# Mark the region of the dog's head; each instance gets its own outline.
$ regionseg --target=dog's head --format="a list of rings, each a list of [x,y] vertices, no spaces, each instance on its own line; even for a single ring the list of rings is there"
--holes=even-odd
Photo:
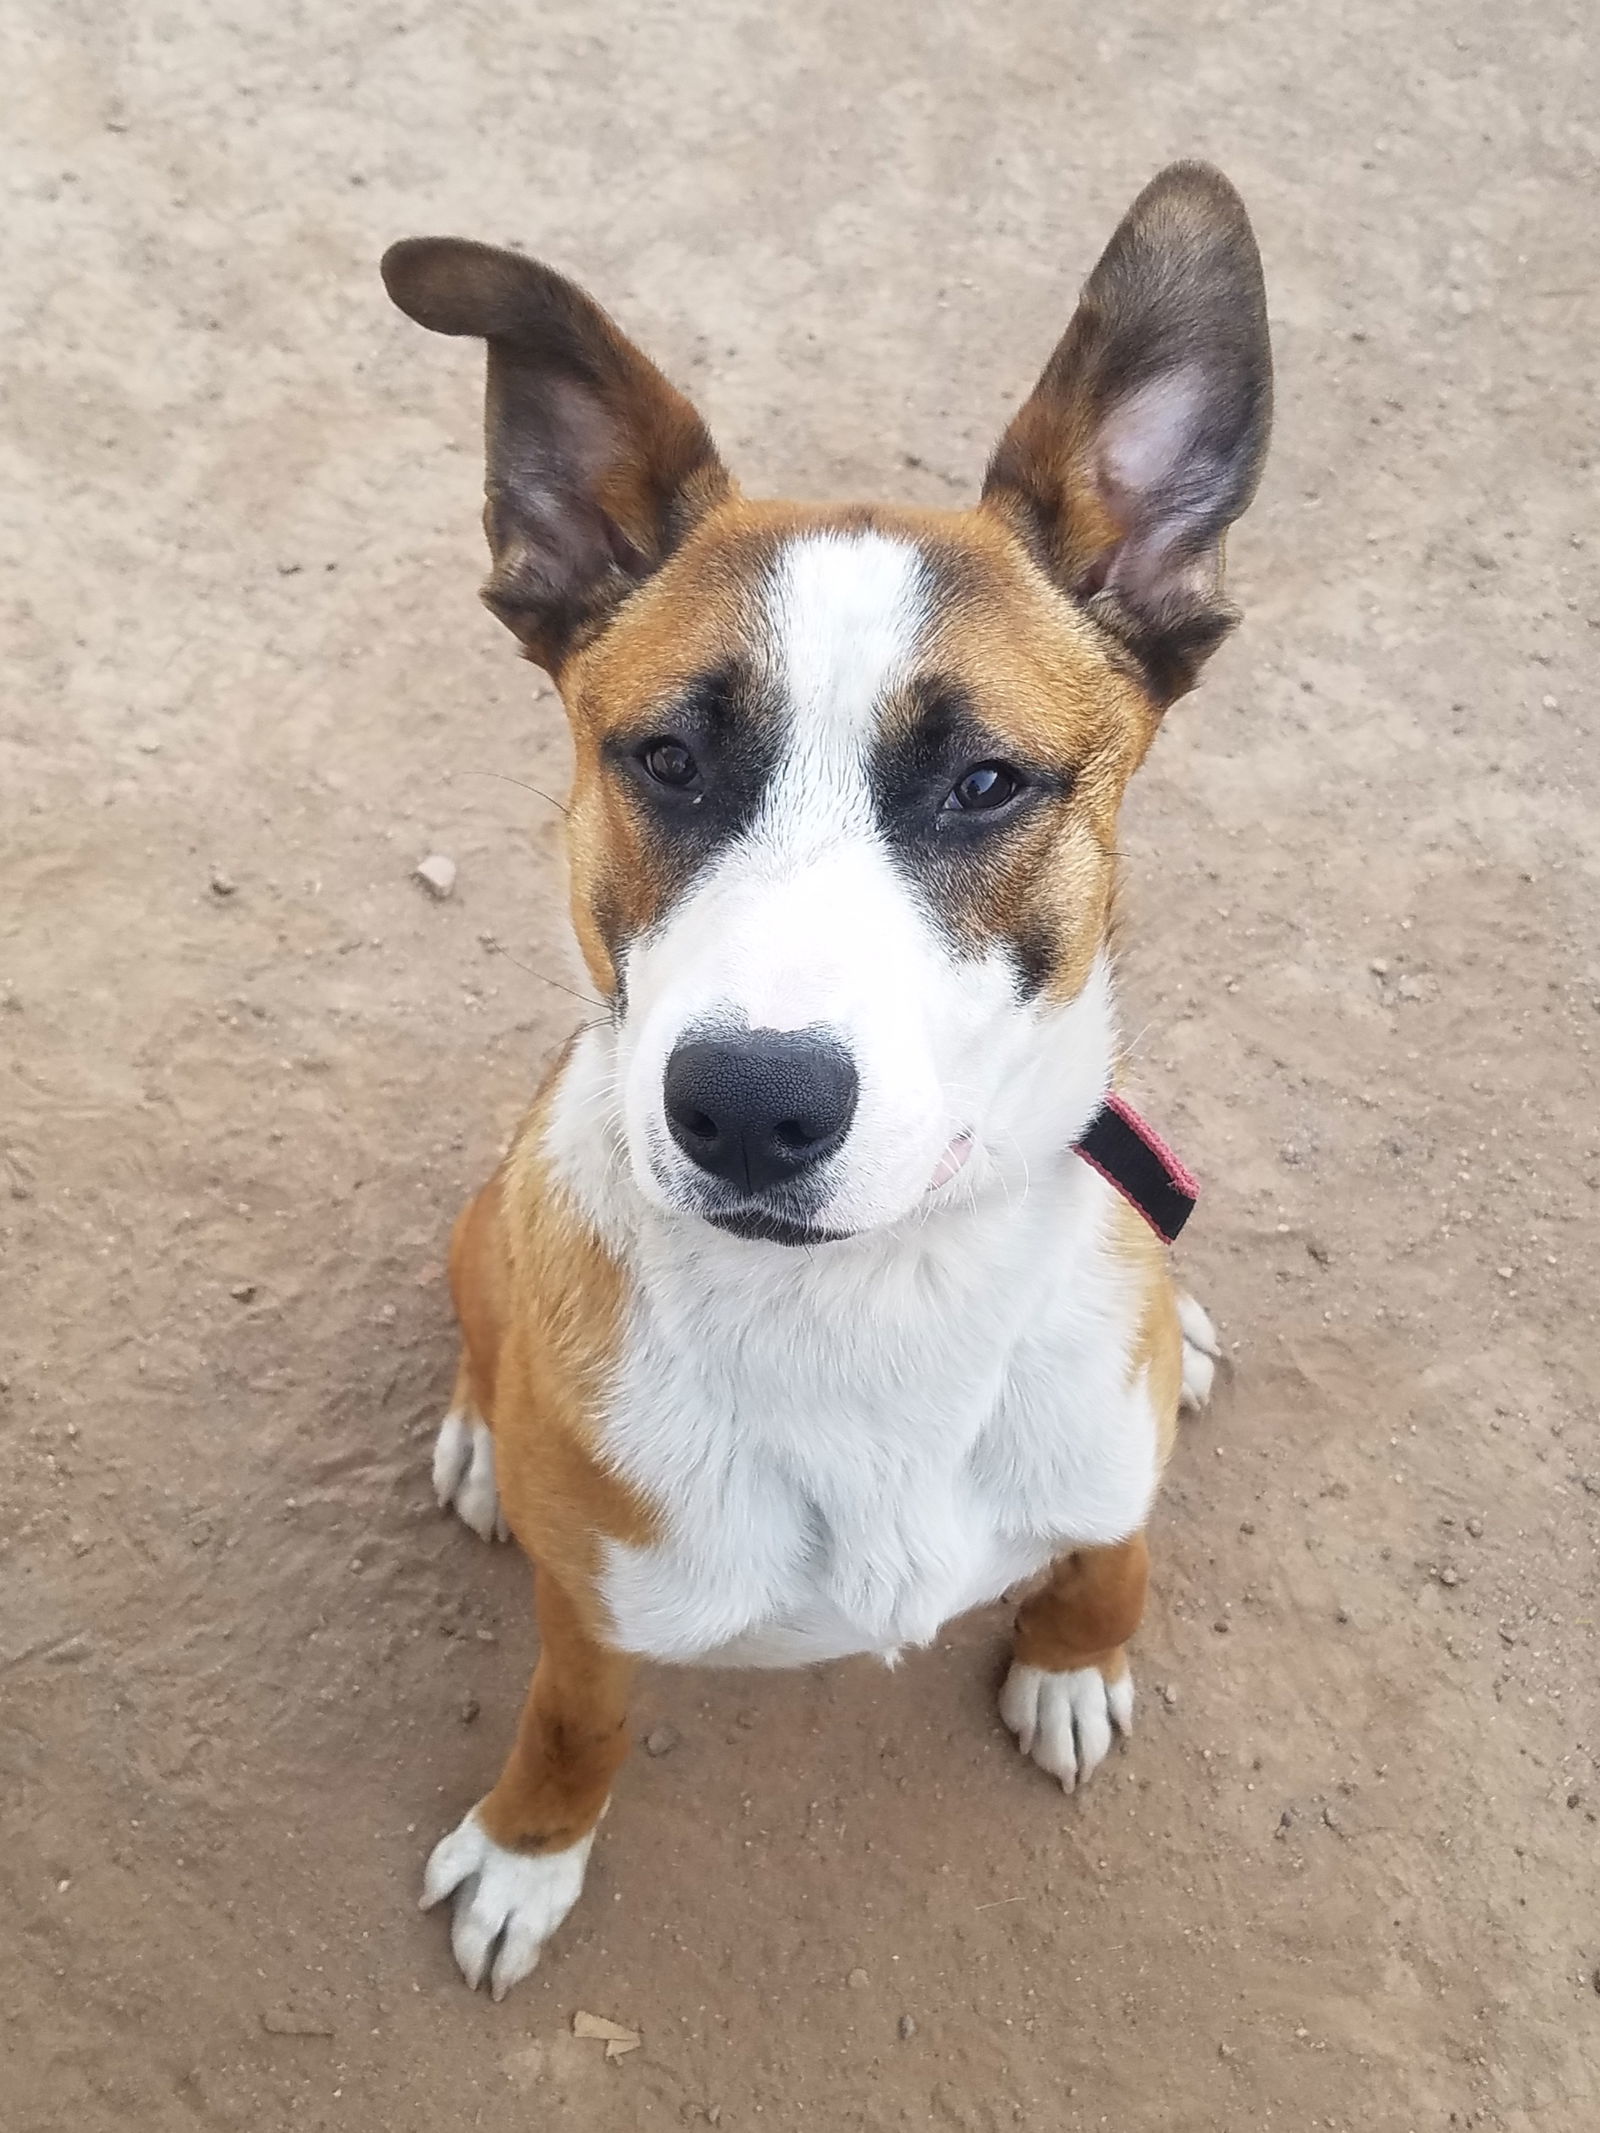
[[[1270,362],[1259,258],[1242,203],[1214,170],[1177,164],[1139,196],[1090,278],[1068,331],[996,449],[977,508],[952,513],[759,505],[739,495],[696,412],[581,291],[526,257],[452,239],[412,239],[385,256],[384,280],[398,305],[427,328],[487,341],[487,604],[559,683],[576,743],[569,837],[574,918],[588,969],[613,1008],[620,1107],[631,1165],[647,1195],[739,1234],[795,1243],[879,1228],[1062,1148],[1103,1095],[1112,1050],[1104,973],[1119,801],[1159,722],[1235,618],[1220,594],[1221,540],[1254,491],[1269,431]]]

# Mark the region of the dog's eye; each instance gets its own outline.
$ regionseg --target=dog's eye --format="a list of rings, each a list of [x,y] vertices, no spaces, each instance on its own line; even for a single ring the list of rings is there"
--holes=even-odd
[[[650,777],[664,786],[681,790],[693,786],[699,775],[699,768],[694,757],[686,746],[676,739],[664,737],[649,741],[639,753],[639,760]]]
[[[965,811],[993,810],[1004,805],[1024,789],[1025,781],[1021,774],[1003,762],[987,761],[976,765],[967,770],[950,791],[943,804],[944,810]]]

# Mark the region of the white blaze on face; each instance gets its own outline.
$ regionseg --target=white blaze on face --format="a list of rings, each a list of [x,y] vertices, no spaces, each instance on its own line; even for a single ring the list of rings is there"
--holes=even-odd
[[[1009,956],[962,954],[893,860],[874,813],[870,759],[885,701],[914,674],[933,589],[926,562],[913,544],[866,531],[796,538],[779,555],[753,655],[782,703],[787,722],[783,750],[753,822],[627,958],[628,1009],[619,1058],[625,1131],[635,1174],[649,1198],[672,1207],[689,1200],[697,1174],[667,1132],[661,1092],[667,1059],[681,1039],[707,1029],[827,1030],[851,1055],[860,1083],[850,1134],[827,1172],[827,1197],[812,1217],[820,1228],[848,1232],[892,1222],[923,1202],[956,1136],[973,1131],[980,1147],[1003,1078],[1016,1075],[1022,1031],[1039,1029],[1036,1012],[1020,1004]]]

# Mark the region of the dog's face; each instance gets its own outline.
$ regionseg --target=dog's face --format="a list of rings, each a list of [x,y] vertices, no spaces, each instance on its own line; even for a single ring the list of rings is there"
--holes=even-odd
[[[620,1119],[634,1173],[647,1196],[747,1237],[809,1243],[897,1223],[940,1198],[1019,1181],[1081,1128],[1104,1092],[1112,1045],[1104,971],[1119,800],[1160,719],[1232,619],[1217,590],[1220,537],[1252,494],[1267,436],[1270,378],[1258,258],[1241,204],[1216,173],[1177,165],[1142,194],[1088,284],[1077,318],[995,453],[982,502],[965,514],[752,505],[735,491],[694,412],[579,291],[526,259],[448,240],[414,240],[385,259],[390,292],[421,323],[489,341],[489,603],[559,681],[577,746],[569,832],[575,922],[591,975],[613,1005]]]

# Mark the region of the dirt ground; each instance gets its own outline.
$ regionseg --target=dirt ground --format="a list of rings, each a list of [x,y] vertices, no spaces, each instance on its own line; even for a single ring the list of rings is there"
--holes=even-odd
[[[1595,39],[1580,0],[1310,6],[1029,0],[583,5],[17,0],[0,17],[5,143],[0,769],[0,2119],[8,2133],[631,2128],[1432,2129],[1573,2133],[1600,2123],[1600,1800],[1596,781]],[[867,1663],[784,1677],[652,1672],[637,1717],[679,1738],[626,1770],[584,1902],[534,1979],[499,2009],[467,1993],[416,1894],[424,1852],[496,1770],[531,1659],[524,1567],[433,1510],[425,1464],[453,1364],[440,1262],[447,1223],[579,1010],[564,929],[554,808],[565,763],[559,707],[476,603],[479,364],[388,309],[374,263],[392,237],[429,228],[523,241],[589,282],[696,396],[755,491],[963,498],[1117,214],[1155,166],[1183,152],[1221,161],[1251,202],[1267,260],[1281,388],[1275,458],[1231,561],[1249,623],[1163,737],[1127,820],[1134,1087],[1209,1185],[1182,1262],[1227,1334],[1232,1382],[1183,1444],[1161,1511],[1136,1740],[1077,1803],[1021,1762],[992,1712],[1001,1620],[972,1619],[892,1676]],[[644,2046],[614,2065],[570,2031],[580,2008],[638,2027]],[[430,850],[459,862],[456,896],[435,903],[410,876]]]

